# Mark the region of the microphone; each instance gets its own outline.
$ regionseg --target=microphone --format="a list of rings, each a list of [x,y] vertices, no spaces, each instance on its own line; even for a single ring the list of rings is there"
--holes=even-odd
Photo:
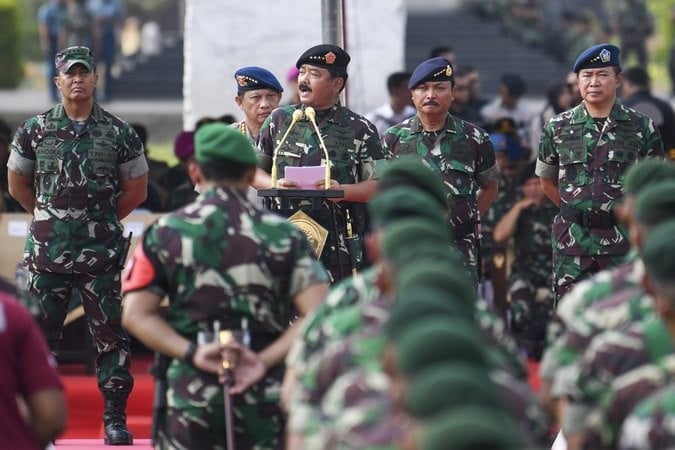
[[[277,178],[278,174],[277,165],[277,155],[280,148],[285,142],[291,130],[296,123],[304,117],[303,111],[297,108],[292,115],[292,119],[291,123],[280,141],[273,151],[272,160],[271,176],[272,184],[272,188],[276,188],[277,184]]]
[[[326,162],[325,169],[325,190],[329,190],[330,186],[331,175],[330,170],[330,160],[327,148],[324,142],[319,129],[315,120],[316,116],[315,109],[308,105],[305,109],[305,114],[312,124],[318,136],[321,148],[323,150]]]

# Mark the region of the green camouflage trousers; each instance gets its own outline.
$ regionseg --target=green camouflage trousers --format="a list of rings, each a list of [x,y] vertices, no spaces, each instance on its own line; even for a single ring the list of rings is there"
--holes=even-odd
[[[623,254],[617,255],[574,256],[561,254],[554,249],[553,254],[553,288],[555,296],[555,305],[557,305],[561,298],[580,281],[600,271],[617,265],[624,261],[626,255]]]
[[[225,450],[226,444],[223,385],[218,382],[217,376],[204,373],[180,361],[174,360],[168,369],[167,416],[162,421],[156,448],[164,450],[181,450],[202,449]],[[280,450],[284,448],[285,419],[280,404],[280,389],[284,366],[277,366],[269,370],[265,377],[242,394],[232,396],[234,435],[234,442],[236,450]]]
[[[130,365],[130,338],[121,325],[121,276],[118,268],[102,273],[67,274],[46,272],[31,272],[29,281],[30,291],[40,308],[38,319],[47,339],[51,351],[57,356],[69,304],[74,292],[79,292],[88,328],[96,346],[97,354],[95,365],[99,390],[103,391],[130,392],[133,386],[133,378],[129,371]]]

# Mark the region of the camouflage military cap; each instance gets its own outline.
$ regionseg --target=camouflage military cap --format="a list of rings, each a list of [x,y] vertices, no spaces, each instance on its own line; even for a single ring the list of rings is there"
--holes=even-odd
[[[648,158],[639,161],[627,169],[624,178],[624,193],[630,195],[635,195],[646,186],[656,183],[662,180],[671,179],[675,179],[675,166],[672,162],[654,158]]]
[[[636,197],[634,212],[635,219],[638,223],[649,226],[654,226],[664,222],[675,218],[675,180],[669,179],[648,186],[641,190]]]
[[[430,286],[417,286],[410,289],[404,289],[397,293],[397,297],[385,326],[385,331],[389,339],[393,340],[399,336],[405,329],[426,318],[448,317],[470,321],[474,319],[474,312],[473,305],[469,305],[465,302],[454,297],[454,295]]]
[[[409,186],[419,188],[432,196],[444,208],[448,208],[448,195],[440,175],[435,172],[424,162],[419,157],[411,156],[402,156],[386,163],[378,178],[378,188],[380,192],[399,186]]]
[[[573,72],[578,73],[580,70],[585,69],[607,67],[618,67],[620,70],[620,49],[615,45],[603,43],[591,47],[583,51],[576,60],[573,66]]]
[[[476,295],[472,280],[468,276],[463,265],[459,264],[449,257],[447,261],[441,261],[431,258],[426,259],[419,259],[411,262],[405,270],[401,270],[396,282],[396,289],[399,290],[423,286],[433,286],[469,304],[473,305],[476,299]]]
[[[437,228],[444,228],[448,230],[448,218],[446,213],[432,196],[421,190],[413,187],[401,186],[380,192],[373,197],[368,203],[367,207],[373,221],[376,226],[383,226],[402,219],[416,217],[414,218],[424,219],[425,222],[430,221],[440,224]]]
[[[350,57],[348,53],[338,46],[329,44],[321,44],[312,47],[305,51],[298,59],[295,66],[298,68],[305,64],[328,69],[332,71],[346,75],[347,66],[350,61]]]
[[[74,64],[81,64],[86,67],[90,71],[94,71],[96,64],[94,55],[88,47],[80,46],[72,46],[58,52],[55,56],[55,66],[58,72],[66,73]]]
[[[394,340],[397,346],[397,359],[398,369],[404,376],[411,378],[431,366],[442,362],[455,363],[466,363],[485,368],[489,367],[488,356],[483,347],[483,341],[474,322],[451,317],[433,317],[422,320],[403,330],[400,336]]]
[[[283,92],[283,88],[278,80],[269,70],[255,66],[247,66],[239,69],[235,72],[234,77],[237,83],[237,91],[240,92],[262,89],[271,89],[280,93]]]
[[[523,446],[517,433],[517,426],[500,409],[481,406],[467,406],[462,408],[446,412],[434,418],[423,426],[421,434],[421,448],[425,450],[445,450],[449,449],[458,450],[483,449],[521,450]]]
[[[409,81],[408,88],[412,89],[424,82],[431,81],[435,82],[446,81],[454,81],[454,70],[450,61],[443,57],[435,57],[426,60],[419,64],[414,70]]]
[[[202,126],[195,134],[195,159],[199,162],[208,162],[217,160],[234,162],[246,165],[257,165],[258,160],[255,152],[248,138],[236,129],[224,123],[214,122]]]
[[[641,250],[641,255],[648,273],[652,277],[657,281],[662,282],[675,283],[675,238],[675,217],[659,225],[650,231]]]
[[[407,388],[404,399],[407,412],[418,419],[427,419],[446,411],[471,405],[479,405],[487,407],[494,407],[499,401],[495,387],[485,367],[464,363],[442,362],[422,370],[412,379]]]

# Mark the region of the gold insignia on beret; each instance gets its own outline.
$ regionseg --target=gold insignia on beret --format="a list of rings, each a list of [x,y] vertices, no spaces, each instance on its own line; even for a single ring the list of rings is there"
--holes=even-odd
[[[452,75],[453,71],[450,65],[446,65],[443,69],[437,72],[432,75],[432,78],[436,78],[440,76],[445,76],[449,77]]]
[[[336,59],[336,55],[331,51],[330,51],[324,55],[324,59],[327,64],[332,64],[334,63]]]
[[[236,77],[239,86],[244,87],[249,86],[249,84],[258,84],[258,80],[255,79],[245,75],[240,75]]]

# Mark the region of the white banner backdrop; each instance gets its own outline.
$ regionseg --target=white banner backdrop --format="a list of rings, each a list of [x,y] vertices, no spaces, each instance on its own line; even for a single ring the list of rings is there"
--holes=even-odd
[[[236,93],[234,73],[239,67],[255,65],[272,71],[286,89],[286,74],[305,50],[322,42],[321,17],[321,0],[252,0],[242,2],[230,0],[187,0],[185,19],[185,62],[183,88],[183,126],[185,130],[193,130],[196,121],[205,116],[217,117],[227,113],[241,119],[242,115],[234,100]],[[389,74],[404,69],[404,51],[406,10],[404,0],[345,0],[345,47],[351,57],[347,87],[347,105],[356,112],[363,114],[387,101],[386,79]],[[290,96],[285,90],[282,104]]]

